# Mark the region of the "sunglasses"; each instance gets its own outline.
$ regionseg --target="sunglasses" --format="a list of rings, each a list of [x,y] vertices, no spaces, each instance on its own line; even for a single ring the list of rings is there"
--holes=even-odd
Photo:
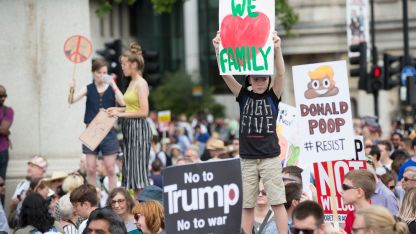
[[[350,186],[351,185],[342,184],[342,190],[345,191],[352,189],[360,189],[358,187]]]
[[[136,221],[137,223],[139,221],[141,214],[134,214],[134,218]]]
[[[0,183],[0,187],[3,187],[5,184],[6,183]]]
[[[313,234],[316,229],[301,228],[293,227],[293,225],[290,229],[291,233],[294,234],[299,234],[301,232],[304,234]]]
[[[416,179],[406,178],[408,177],[403,177],[403,179],[405,182],[412,181],[416,181]]]
[[[125,199],[119,199],[117,200],[112,200],[111,203],[112,207],[113,206],[117,203],[119,204],[125,202]]]
[[[285,181],[297,182],[299,180],[292,178],[288,177],[284,177],[282,178],[284,182]]]
[[[395,185],[391,185],[393,186],[389,186],[390,190],[394,190],[395,189]]]
[[[261,196],[266,196],[267,194],[265,190],[260,190],[258,195]]]
[[[0,98],[7,98],[7,95],[0,95]]]

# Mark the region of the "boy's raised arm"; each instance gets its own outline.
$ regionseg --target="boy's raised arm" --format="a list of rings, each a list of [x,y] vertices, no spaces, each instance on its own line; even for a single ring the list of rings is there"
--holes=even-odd
[[[274,92],[278,98],[280,98],[283,92],[285,69],[285,67],[281,49],[281,40],[279,36],[278,37],[277,32],[273,32],[273,38],[275,54],[275,68],[277,69],[275,73],[274,82],[272,87]]]
[[[238,96],[239,93],[241,89],[242,85],[239,83],[237,81],[232,75],[222,75],[223,78],[226,84],[233,94],[234,96]],[[212,41],[214,46],[217,59],[217,63],[219,66],[219,45],[221,42],[221,40],[218,32],[216,36]]]

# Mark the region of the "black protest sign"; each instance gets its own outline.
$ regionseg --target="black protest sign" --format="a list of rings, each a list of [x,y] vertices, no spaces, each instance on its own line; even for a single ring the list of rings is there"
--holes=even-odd
[[[241,167],[239,158],[212,162],[207,162],[170,167],[165,170],[164,175],[164,195],[165,225],[167,233],[228,233],[232,234],[236,233],[240,233],[241,227],[242,193],[242,186]]]

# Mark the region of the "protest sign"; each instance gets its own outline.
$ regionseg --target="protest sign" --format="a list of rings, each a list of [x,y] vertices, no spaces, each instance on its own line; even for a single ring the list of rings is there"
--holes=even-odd
[[[79,35],[73,35],[66,40],[64,44],[64,51],[65,57],[75,64],[77,63],[81,63],[85,61],[91,56],[92,52],[92,45],[91,41],[87,38],[83,36]]]
[[[367,168],[365,161],[343,160],[337,160],[339,161],[317,162],[313,163],[313,168],[316,186],[318,202],[322,207],[324,211],[325,217],[325,222],[338,222],[342,223],[345,222],[345,219],[348,212],[353,210],[353,206],[344,204],[344,202],[340,194],[342,190],[342,184],[344,180],[345,175],[351,170],[356,170],[363,169]],[[335,213],[339,216],[334,219],[334,213]]]
[[[92,54],[93,47],[91,41],[87,38],[81,35],[74,35],[67,38],[67,39],[64,44],[64,54],[66,58],[70,61],[74,63],[73,71],[72,76],[72,81],[75,82],[75,80],[76,68],[78,63],[82,63],[89,59]],[[68,97],[68,103],[71,104],[73,100],[75,88],[73,87],[70,88],[70,93]]]
[[[79,138],[83,143],[83,144],[91,150],[94,151],[101,142],[105,137],[117,121],[117,117],[112,117],[107,114],[104,110],[100,110],[99,112],[84,131]]]
[[[281,102],[279,105],[279,110],[276,127],[279,140],[279,144],[281,149],[281,153],[279,157],[280,161],[285,165],[297,165],[298,158],[300,153],[299,140],[300,135],[299,132],[297,118],[297,109],[294,107],[287,104]]]
[[[354,135],[354,139],[356,152],[356,160],[366,160],[364,144],[364,137],[360,135]]]
[[[346,65],[345,61],[337,61],[323,63],[303,65],[292,67],[296,102],[299,116],[298,120],[301,133],[301,155],[299,158],[299,165],[302,167],[309,167],[312,162],[317,162],[355,158],[355,150],[353,132],[353,128],[348,81]]]
[[[221,41],[218,56],[220,72],[221,75],[228,74],[264,74],[269,75],[273,74],[274,68],[274,47],[272,39],[272,34],[274,30],[275,20],[275,0],[269,0],[256,1],[250,0],[219,0],[219,24]]]
[[[207,162],[170,167],[166,168],[164,174],[164,197],[165,225],[167,233],[240,233],[241,227],[242,193],[242,184],[240,159],[228,159],[212,162]]]

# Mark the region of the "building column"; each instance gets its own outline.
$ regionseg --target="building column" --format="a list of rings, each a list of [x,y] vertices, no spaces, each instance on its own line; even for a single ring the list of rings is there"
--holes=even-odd
[[[199,82],[200,80],[199,50],[198,17],[198,0],[188,0],[184,2],[184,35],[185,57],[185,68],[188,74],[190,74],[194,82]]]

